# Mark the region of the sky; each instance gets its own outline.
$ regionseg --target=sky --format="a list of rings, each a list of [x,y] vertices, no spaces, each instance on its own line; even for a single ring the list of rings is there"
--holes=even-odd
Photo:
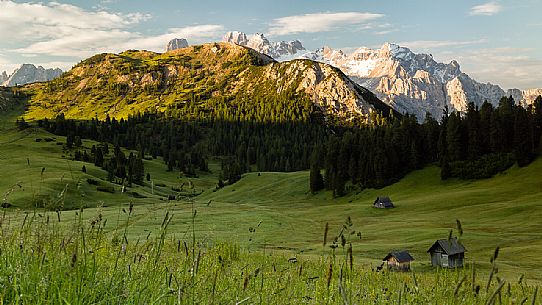
[[[272,41],[299,39],[309,51],[325,46],[350,52],[362,46],[378,48],[385,42],[397,43],[419,53],[430,53],[437,61],[448,62],[456,59],[464,72],[481,82],[490,82],[508,88],[530,89],[542,87],[542,16],[542,1],[538,0],[453,0],[275,0],[271,1],[209,0],[152,0],[93,0],[24,1],[0,0],[0,70],[10,73],[21,63],[34,63],[48,68],[57,67],[67,70],[80,61],[95,54],[105,52],[120,52],[127,49],[142,49],[163,52],[168,41],[174,38],[186,38],[190,44],[219,41],[227,31],[241,31],[248,34],[263,33]]]

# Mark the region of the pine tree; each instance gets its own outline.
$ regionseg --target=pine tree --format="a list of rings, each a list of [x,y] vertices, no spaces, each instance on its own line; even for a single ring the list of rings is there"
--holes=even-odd
[[[311,159],[310,172],[310,189],[312,193],[316,193],[324,188],[324,182],[323,177],[321,173],[319,162],[319,156],[316,150],[315,150],[312,155]]]
[[[529,119],[526,110],[522,107],[516,107],[515,113],[514,128],[514,154],[516,159],[519,166],[526,166],[532,161],[533,155],[531,141],[531,130],[529,127]]]
[[[444,180],[445,180],[451,177],[451,169],[447,156],[443,156],[442,160],[441,161],[441,179]]]
[[[479,112],[476,106],[472,103],[473,102],[469,103],[465,120],[466,120],[468,139],[467,137],[468,157],[469,160],[477,160],[480,156],[480,117]]]
[[[74,140],[73,133],[72,135],[71,133],[67,135],[66,140],[66,146],[69,150],[70,149],[73,147]]]
[[[94,161],[95,166],[100,167],[102,167],[104,162],[104,157],[102,151],[102,149],[97,149],[95,154]]]
[[[446,128],[447,155],[451,161],[455,161],[464,160],[465,142],[462,133],[461,122],[461,118],[459,113],[452,113],[449,117]]]
[[[488,154],[491,150],[491,120],[493,113],[493,106],[489,102],[485,101],[482,105],[480,110],[479,139],[479,150],[481,155]]]

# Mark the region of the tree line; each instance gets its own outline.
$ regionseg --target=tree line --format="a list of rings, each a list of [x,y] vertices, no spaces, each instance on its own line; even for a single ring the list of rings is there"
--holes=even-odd
[[[503,97],[496,108],[486,102],[479,108],[470,103],[465,114],[445,111],[439,121],[428,114],[423,123],[418,123],[415,117],[409,115],[384,117],[379,115],[368,124],[326,120],[321,111],[309,101],[288,94],[267,100],[245,101],[206,101],[207,104],[187,103],[171,107],[164,113],[142,113],[118,120],[110,118],[103,120],[76,121],[65,118],[62,114],[53,120],[42,120],[38,124],[53,133],[74,139],[90,139],[137,151],[136,160],[147,157],[162,157],[169,170],[176,170],[188,176],[195,176],[198,171],[207,171],[209,158],[219,156],[223,160],[220,184],[236,182],[244,172],[252,170],[285,172],[310,169],[310,188],[313,193],[325,188],[342,197],[351,188],[379,188],[395,182],[413,170],[432,164],[440,165],[443,180],[452,177],[471,179],[488,177],[507,168],[515,162],[524,167],[540,154],[542,121],[542,96],[526,108],[517,105],[511,97]],[[117,173],[116,167],[131,164],[128,158],[115,154],[108,160],[104,160],[102,166],[113,172],[116,177],[122,177],[122,169]]]
[[[357,186],[361,188],[379,188],[393,183],[411,171],[432,163],[438,163],[441,167],[441,179],[455,177],[465,179],[477,179],[490,177],[516,163],[520,166],[526,166],[542,153],[542,97],[538,96],[534,103],[527,107],[517,106],[512,97],[503,97],[496,108],[486,101],[479,109],[473,103],[469,104],[466,113],[444,111],[440,123],[428,114],[423,123],[419,124],[414,117],[407,115],[382,124],[358,128],[343,129],[329,136],[326,145],[316,148],[311,157],[310,174],[310,188],[314,193],[324,188],[333,191],[334,196],[342,196],[348,191],[347,186]]]

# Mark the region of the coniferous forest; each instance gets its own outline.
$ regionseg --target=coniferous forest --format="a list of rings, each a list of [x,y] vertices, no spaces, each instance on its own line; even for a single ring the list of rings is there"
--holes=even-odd
[[[204,109],[188,105],[162,113],[145,113],[118,120],[114,119],[82,121],[68,120],[62,114],[53,120],[41,120],[38,125],[55,134],[67,136],[68,147],[77,147],[81,139],[91,139],[103,143],[89,151],[76,151],[76,158],[101,166],[108,172],[110,181],[116,178],[125,179],[130,183],[141,183],[144,177],[143,158],[162,158],[170,171],[179,171],[188,177],[196,175],[196,170],[206,171],[209,158],[219,157],[222,162],[221,184],[237,182],[246,171],[273,171],[286,172],[310,169],[310,191],[316,192],[324,188],[333,192],[333,196],[342,196],[354,188],[380,188],[395,182],[410,172],[430,164],[439,164],[442,178],[478,179],[491,177],[515,164],[526,166],[540,154],[542,149],[542,96],[527,107],[518,106],[511,97],[503,97],[496,108],[486,102],[480,108],[470,103],[465,113],[443,111],[442,118],[426,117],[422,124],[413,116],[372,117],[371,123],[340,122],[327,120],[319,109],[310,102],[290,96],[275,100],[239,103],[229,108],[227,102],[219,103],[214,107]],[[126,157],[120,147],[139,152]],[[110,145],[115,153],[106,159]]]

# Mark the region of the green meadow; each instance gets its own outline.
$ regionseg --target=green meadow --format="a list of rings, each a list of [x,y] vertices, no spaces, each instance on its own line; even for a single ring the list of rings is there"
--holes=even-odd
[[[397,183],[382,189],[351,190],[346,197],[332,198],[331,192],[309,193],[309,172],[278,173],[250,172],[236,183],[217,190],[219,161],[210,162],[210,173],[198,172],[198,178],[180,177],[178,172],[170,172],[160,159],[143,161],[151,180],[122,192],[120,186],[106,181],[107,172],[89,163],[71,161],[74,151],[64,148],[65,138],[52,135],[36,127],[17,131],[14,121],[21,108],[0,115],[0,199],[7,203],[1,221],[2,237],[0,293],[6,303],[123,304],[127,303],[284,304],[314,304],[391,303],[476,304],[536,302],[534,286],[542,281],[542,262],[537,258],[542,249],[542,159],[537,160],[525,168],[514,167],[490,179],[471,181],[456,180],[440,181],[440,168],[433,166],[413,172]],[[427,250],[435,240],[448,237],[450,230],[459,237],[456,220],[461,221],[463,233],[460,239],[467,249],[467,266],[460,270],[437,270],[431,267]],[[413,273],[403,274],[373,271],[390,250],[409,250],[415,260],[412,265]],[[390,196],[397,208],[388,210],[373,209],[372,202],[379,195]],[[356,233],[345,235],[346,246],[330,247],[343,228]],[[98,181],[99,185],[113,187],[115,193],[101,192],[88,179]],[[497,273],[490,260],[498,246]],[[84,140],[82,146],[88,150],[97,143]],[[176,200],[167,200],[170,195],[178,196]],[[324,242],[326,223],[329,229]]]

